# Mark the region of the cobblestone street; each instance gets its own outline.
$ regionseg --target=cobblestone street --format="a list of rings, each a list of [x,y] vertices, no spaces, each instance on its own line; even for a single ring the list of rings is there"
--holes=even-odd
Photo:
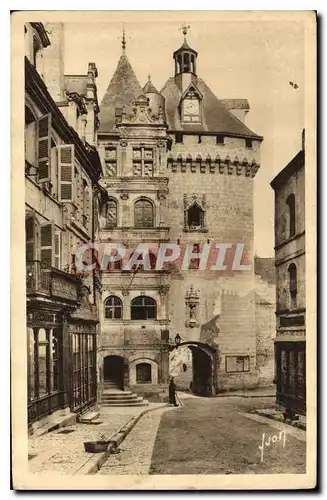
[[[273,399],[262,397],[247,398],[237,397],[199,398],[192,396],[182,395],[183,406],[179,408],[163,408],[147,414],[142,418],[120,446],[121,452],[116,455],[111,455],[97,474],[242,474],[305,473],[306,461],[305,431],[250,413],[254,410],[273,405]],[[285,447],[278,436],[285,430]],[[266,444],[261,458],[260,446],[264,440]]]

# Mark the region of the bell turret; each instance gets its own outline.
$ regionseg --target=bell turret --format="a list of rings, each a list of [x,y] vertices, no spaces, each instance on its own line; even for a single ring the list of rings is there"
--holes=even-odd
[[[190,27],[183,25],[182,30],[184,37],[184,41],[182,45],[179,49],[174,52],[173,56],[175,63],[175,79],[176,83],[182,86],[184,91],[192,81],[196,83],[197,78],[196,73],[196,69],[197,57],[198,53],[190,47],[186,39],[187,32]]]

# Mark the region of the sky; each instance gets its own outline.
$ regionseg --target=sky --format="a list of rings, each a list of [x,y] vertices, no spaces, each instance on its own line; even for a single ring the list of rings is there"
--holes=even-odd
[[[183,42],[181,27],[184,21],[191,26],[186,41],[198,52],[197,73],[207,84],[219,99],[232,98],[247,98],[251,107],[245,122],[250,129],[264,138],[261,148],[261,167],[254,180],[254,225],[256,254],[262,257],[274,257],[274,196],[270,183],[276,174],[285,167],[301,148],[301,133],[304,126],[304,26],[299,20],[267,20],[259,19],[255,21],[222,21],[217,14],[201,19],[201,13],[187,12],[174,14],[167,12],[154,13],[150,18],[139,12],[133,16],[131,12],[118,12],[107,22],[89,22],[84,18],[83,22],[65,23],[65,50],[64,54],[65,74],[86,74],[88,62],[96,62],[99,75],[97,81],[99,103],[103,96],[117,65],[121,52],[121,41],[123,22],[125,27],[127,44],[126,53],[141,85],[145,85],[149,74],[155,86],[160,90],[168,78],[174,75],[173,53]],[[296,90],[289,84],[290,80],[299,86]]]

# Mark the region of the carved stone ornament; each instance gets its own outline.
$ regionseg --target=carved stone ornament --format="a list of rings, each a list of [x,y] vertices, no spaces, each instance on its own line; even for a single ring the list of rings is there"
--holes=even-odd
[[[39,310],[37,311],[31,311],[27,313],[27,322],[28,324],[32,324],[34,326],[38,326],[46,324],[54,324],[59,325],[62,321],[62,316],[59,312],[45,311]]]
[[[165,190],[158,190],[157,193],[157,197],[159,201],[162,201],[166,199],[167,193]]]
[[[129,193],[127,192],[123,192],[120,194],[120,198],[123,200],[125,200],[129,199]]]
[[[122,294],[124,297],[129,295],[130,292],[129,289],[130,288],[124,287],[121,289],[122,293]]]
[[[198,195],[194,193],[190,194],[184,194],[184,210],[188,210],[195,202],[204,212],[206,208],[206,196],[205,194],[201,195]]]
[[[161,296],[165,296],[167,295],[169,290],[169,286],[161,286],[159,289],[159,293]]]
[[[127,116],[122,114],[121,124],[146,124],[163,123],[163,112],[157,118],[150,115],[149,105],[149,101],[147,97],[143,95],[140,95],[137,100],[133,102],[133,111],[132,115]]]
[[[199,302],[199,290],[195,290],[192,284],[189,289],[186,293],[185,300],[186,304],[188,307],[188,311],[189,317],[186,322],[185,325],[188,327],[193,328],[199,326],[199,324],[197,320],[197,310]]]
[[[128,146],[128,142],[125,140],[120,140],[120,146],[125,148],[126,147]]]
[[[195,290],[192,284],[189,289],[189,290],[186,291],[185,299],[187,304],[195,304],[199,303],[199,290]]]

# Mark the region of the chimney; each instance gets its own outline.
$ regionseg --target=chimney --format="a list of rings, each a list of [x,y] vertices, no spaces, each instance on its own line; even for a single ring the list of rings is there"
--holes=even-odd
[[[51,44],[44,50],[43,65],[43,78],[48,89],[48,90],[55,102],[60,102],[64,100],[64,28],[63,23],[45,23],[45,28],[49,36]]]

